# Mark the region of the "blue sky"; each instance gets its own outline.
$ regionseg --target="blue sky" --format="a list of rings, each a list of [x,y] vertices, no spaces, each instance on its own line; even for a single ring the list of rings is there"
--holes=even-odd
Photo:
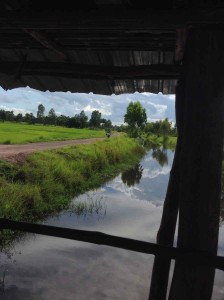
[[[31,112],[36,115],[38,105],[42,103],[45,107],[45,113],[48,114],[48,112],[51,108],[55,109],[57,115],[63,114],[69,116],[73,116],[83,110],[89,118],[93,110],[98,110],[102,113],[102,117],[111,120],[113,124],[122,124],[124,121],[124,114],[126,113],[126,109],[130,101],[140,101],[142,105],[147,111],[148,121],[154,121],[168,117],[171,121],[175,122],[175,95],[164,95],[161,93],[157,94],[147,93],[140,93],[116,95],[112,94],[111,96],[99,95],[91,93],[87,94],[82,93],[60,92],[43,92],[28,87],[24,88],[19,88],[6,91],[0,87],[0,109],[13,110],[15,114],[22,113]]]

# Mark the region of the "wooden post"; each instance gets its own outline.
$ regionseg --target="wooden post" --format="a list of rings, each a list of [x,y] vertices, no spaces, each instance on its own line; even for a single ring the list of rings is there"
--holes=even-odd
[[[216,254],[217,250],[219,223],[221,188],[221,166],[223,139],[223,110],[224,84],[224,47],[223,30],[202,28],[197,29],[191,28],[189,31],[186,46],[184,60],[184,71],[183,78],[184,100],[182,104],[184,107],[184,113],[182,122],[183,126],[183,139],[181,144],[180,159],[179,198],[179,212],[178,247],[184,249],[191,251],[204,251],[211,254]],[[210,300],[212,295],[215,268],[205,267],[193,267],[184,265],[176,261],[169,299],[170,300]]]
[[[174,237],[176,225],[178,211],[179,201],[179,183],[180,169],[179,171],[180,159],[181,148],[183,133],[183,116],[184,110],[183,101],[184,97],[183,92],[183,87],[182,80],[180,79],[177,86],[176,91],[176,102],[175,102],[177,130],[178,130],[178,136],[173,163],[171,171],[166,195],[164,203],[163,213],[161,222],[159,230],[157,236],[157,243],[164,246],[173,246]],[[170,268],[170,264],[171,260],[160,256],[156,256],[154,262],[152,274],[150,291],[149,300],[166,300],[167,288]]]

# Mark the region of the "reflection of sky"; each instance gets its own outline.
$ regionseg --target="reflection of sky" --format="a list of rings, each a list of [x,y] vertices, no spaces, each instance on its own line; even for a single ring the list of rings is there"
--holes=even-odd
[[[148,298],[149,286],[153,260],[153,256],[135,253],[110,247],[93,245],[85,243],[37,235],[27,235],[27,239],[20,242],[16,248],[16,253],[22,252],[13,256],[11,260],[16,259],[15,263],[8,264],[3,255],[0,263],[6,263],[8,271],[5,283],[6,292],[4,296],[0,294],[1,299],[19,300],[74,299],[82,300],[87,299],[95,300],[108,299],[118,299],[143,300]],[[100,188],[76,198],[73,202],[84,201],[100,201],[106,209],[106,214],[79,216],[65,212],[56,217],[49,218],[45,223],[60,226],[104,232],[110,234],[148,241],[155,242],[162,212],[162,206],[164,199],[173,155],[172,151],[168,151],[168,165],[162,167],[149,154],[141,162],[144,170],[139,184],[129,187],[123,183],[120,175]],[[224,291],[222,287],[223,277],[223,272],[218,272],[215,284],[215,291],[213,300],[223,300]],[[220,251],[224,252],[224,247]]]

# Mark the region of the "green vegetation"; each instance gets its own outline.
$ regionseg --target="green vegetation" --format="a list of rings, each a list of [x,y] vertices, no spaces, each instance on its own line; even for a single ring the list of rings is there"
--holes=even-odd
[[[152,134],[145,136],[144,134],[143,137],[144,137],[143,139],[144,145],[147,147],[153,148],[158,147],[162,147],[166,149],[169,149],[174,151],[176,146],[177,138],[174,136],[161,136],[153,134]]]
[[[103,197],[98,198],[94,199],[92,197],[88,197],[88,195],[87,194],[88,199],[87,199],[83,202],[78,201],[72,202],[67,210],[70,214],[74,214],[79,216],[94,215],[96,214],[100,216],[101,215],[106,215],[106,205],[104,200]]]
[[[0,217],[9,218],[15,220],[33,221],[67,208],[72,197],[86,191],[97,187],[108,180],[119,172],[126,169],[139,161],[140,158],[145,152],[144,148],[139,145],[136,140],[124,136],[118,138],[110,139],[92,144],[88,145],[79,145],[55,150],[39,152],[28,156],[26,162],[20,165],[2,161],[0,163]]]
[[[83,129],[67,128],[59,126],[46,126],[38,124],[34,125],[29,125],[25,123],[4,122],[0,124],[0,144],[22,144],[36,142],[56,141],[65,140],[80,139],[100,137],[105,137],[105,130],[92,130],[87,128]]]
[[[121,125],[120,127],[121,131],[125,131],[131,137],[138,138],[144,146],[153,148],[162,146],[164,150],[168,148],[174,150],[176,145],[177,136],[177,132],[176,123],[173,127],[171,122],[169,122],[168,118],[154,122],[147,122],[147,117],[146,110],[144,109],[139,101],[135,102],[130,102],[127,108],[127,112],[124,116],[124,122],[128,124],[128,126]]]

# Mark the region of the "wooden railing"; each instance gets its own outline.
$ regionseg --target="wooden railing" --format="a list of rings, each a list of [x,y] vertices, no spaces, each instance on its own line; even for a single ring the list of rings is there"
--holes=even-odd
[[[132,251],[164,257],[171,259],[175,259],[184,264],[193,265],[209,266],[224,271],[224,257],[212,255],[202,251],[195,252],[191,252],[185,249],[181,249],[173,247],[167,247],[152,243],[143,241],[109,235],[100,232],[81,230],[59,227],[21,222],[13,221],[6,219],[0,219],[0,229],[7,229],[38,234],[74,240],[96,244],[109,246]]]

